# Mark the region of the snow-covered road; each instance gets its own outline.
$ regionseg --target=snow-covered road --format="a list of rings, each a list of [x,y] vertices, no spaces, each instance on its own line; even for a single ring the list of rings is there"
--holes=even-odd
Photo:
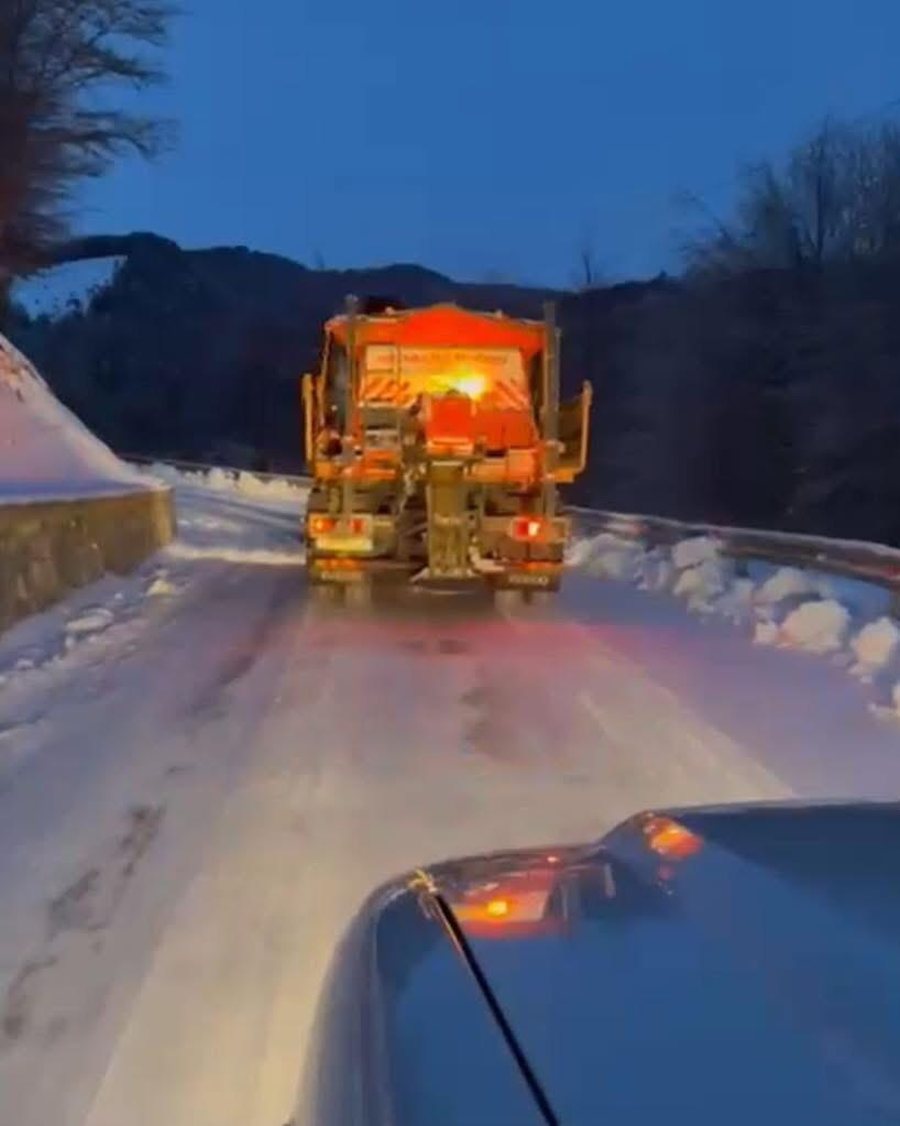
[[[874,718],[841,671],[797,654],[756,649],[724,626],[697,623],[668,600],[576,575],[553,606],[505,612],[453,599],[396,596],[372,609],[330,606],[307,597],[291,511],[264,511],[239,499],[188,490],[182,497],[182,541],[129,581],[108,581],[10,633],[0,649],[0,930],[0,1126],[283,1126],[292,1108],[312,1006],[335,939],[371,886],[401,869],[462,852],[592,837],[642,806],[792,795],[900,794],[900,735]]]

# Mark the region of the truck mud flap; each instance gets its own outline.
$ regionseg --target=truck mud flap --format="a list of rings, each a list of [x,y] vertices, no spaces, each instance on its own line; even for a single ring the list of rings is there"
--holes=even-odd
[[[484,580],[477,576],[470,578],[437,577],[410,583],[410,589],[431,593],[448,594],[466,594],[481,591],[488,587]]]

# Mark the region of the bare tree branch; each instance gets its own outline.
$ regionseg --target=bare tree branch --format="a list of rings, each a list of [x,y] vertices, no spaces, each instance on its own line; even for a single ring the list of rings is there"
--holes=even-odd
[[[150,158],[165,148],[171,136],[168,123],[106,105],[120,87],[140,90],[163,80],[156,56],[166,44],[168,29],[176,10],[169,0],[0,0],[0,149],[4,157],[0,171],[0,290],[9,279],[41,266],[50,247],[66,236],[70,220],[65,207],[79,181],[103,175],[118,157],[131,152]]]
[[[578,243],[577,256],[577,265],[573,271],[572,284],[576,290],[584,292],[602,285],[602,273],[595,247],[595,242],[592,231],[586,227]]]
[[[716,221],[711,230],[701,231],[684,249],[688,265],[694,269],[740,271],[755,267],[791,269],[820,268],[828,262],[900,252],[900,128],[892,122],[875,126],[857,122],[848,126],[827,118],[811,137],[793,149],[780,169],[768,161],[748,166],[741,172],[739,196],[734,219],[727,223]]]

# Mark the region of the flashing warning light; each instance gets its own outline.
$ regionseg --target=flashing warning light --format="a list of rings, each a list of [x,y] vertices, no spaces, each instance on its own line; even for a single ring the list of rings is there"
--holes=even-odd
[[[497,919],[506,917],[510,911],[510,905],[508,900],[503,898],[490,899],[485,907],[485,912],[489,917]]]
[[[512,532],[514,537],[518,539],[533,540],[540,536],[543,528],[543,524],[541,520],[535,517],[521,517],[514,520],[512,526]]]
[[[452,377],[451,386],[456,390],[472,399],[480,399],[484,394],[486,389],[487,381],[484,375],[476,372],[470,372]]]
[[[427,383],[427,391],[437,396],[452,392],[465,396],[474,401],[478,400],[484,396],[488,387],[488,378],[484,373],[468,368],[462,368],[440,371],[429,375]]]

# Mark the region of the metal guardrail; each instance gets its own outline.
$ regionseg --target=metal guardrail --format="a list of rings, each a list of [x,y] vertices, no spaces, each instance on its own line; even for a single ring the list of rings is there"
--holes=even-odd
[[[827,573],[874,582],[900,594],[900,549],[864,541],[841,540],[760,529],[749,529],[680,521],[638,514],[629,514],[570,507],[569,511],[586,530],[598,532],[606,531],[653,545],[668,545],[693,536],[709,536],[717,543],[722,554],[738,560],[756,559],[773,563],[811,568]]]

